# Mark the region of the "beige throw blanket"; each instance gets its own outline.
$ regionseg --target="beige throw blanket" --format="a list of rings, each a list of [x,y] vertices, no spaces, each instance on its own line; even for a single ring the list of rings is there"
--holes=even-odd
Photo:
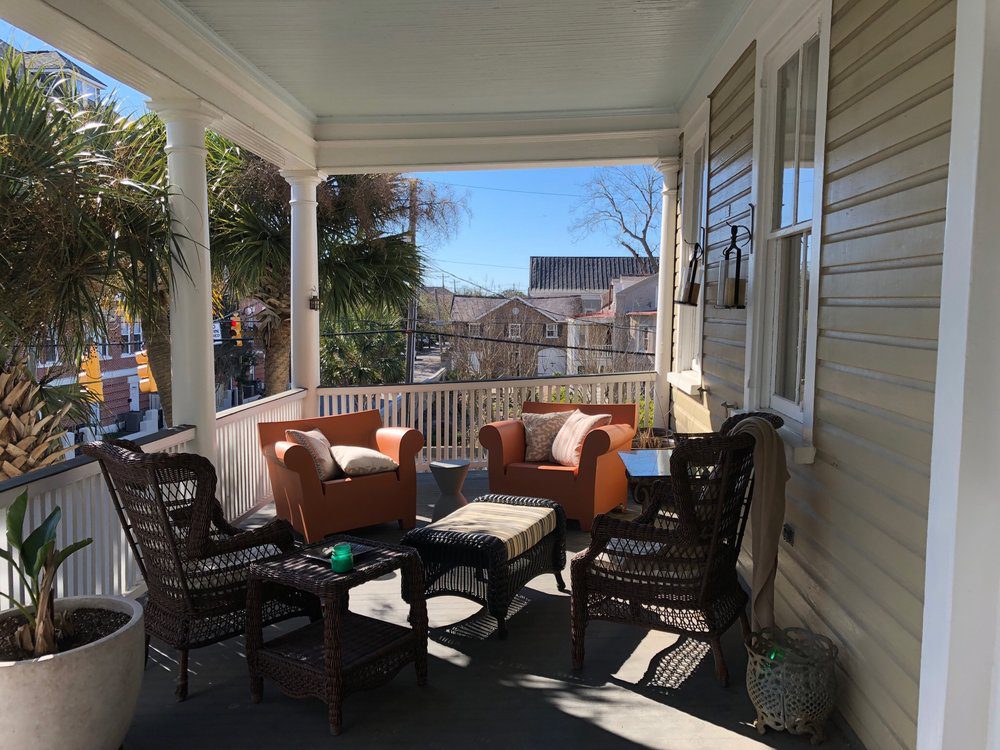
[[[774,625],[774,584],[776,575],[778,546],[781,535],[785,510],[785,486],[789,476],[786,465],[785,450],[783,442],[770,423],[760,417],[750,417],[738,423],[731,434],[749,434],[755,439],[753,457],[755,481],[750,513],[752,568],[751,617],[753,630]]]

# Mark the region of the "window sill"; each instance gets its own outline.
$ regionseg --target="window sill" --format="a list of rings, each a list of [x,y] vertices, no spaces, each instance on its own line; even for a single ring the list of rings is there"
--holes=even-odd
[[[676,389],[687,395],[697,397],[703,392],[702,385],[702,378],[701,373],[693,370],[687,370],[679,372],[667,372],[667,382]]]
[[[784,441],[791,449],[792,462],[797,465],[811,465],[815,462],[816,449],[811,443],[807,443],[803,437],[804,431],[802,424],[786,418],[786,423],[778,432]]]
[[[802,423],[798,422],[779,412],[769,410],[785,419],[785,424],[777,431],[783,441],[791,450],[791,460],[794,465],[810,465],[815,462],[816,450],[815,446],[804,439],[804,427]]]

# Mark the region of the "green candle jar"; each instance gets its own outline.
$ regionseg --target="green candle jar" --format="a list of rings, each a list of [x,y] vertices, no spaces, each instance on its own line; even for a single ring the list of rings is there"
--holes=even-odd
[[[349,572],[353,567],[353,556],[350,544],[346,543],[339,543],[334,545],[330,561],[331,567],[334,572],[341,573]]]

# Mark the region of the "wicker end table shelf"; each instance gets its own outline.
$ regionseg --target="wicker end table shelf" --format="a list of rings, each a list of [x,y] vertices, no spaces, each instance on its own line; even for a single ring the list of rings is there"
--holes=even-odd
[[[272,680],[286,694],[294,698],[316,697],[327,703],[331,733],[339,734],[342,727],[342,703],[347,694],[381,685],[392,679],[406,664],[414,663],[419,686],[426,685],[427,661],[427,620],[422,565],[418,554],[412,549],[338,534],[315,546],[327,546],[342,541],[357,543],[372,549],[356,558],[354,570],[341,574],[299,552],[252,566],[249,573],[246,646],[253,702],[262,700],[264,676]],[[265,642],[263,638],[262,607],[266,587],[283,586],[319,597],[323,613],[322,619]],[[350,589],[396,570],[402,570],[402,599],[410,605],[408,628],[348,611]]]

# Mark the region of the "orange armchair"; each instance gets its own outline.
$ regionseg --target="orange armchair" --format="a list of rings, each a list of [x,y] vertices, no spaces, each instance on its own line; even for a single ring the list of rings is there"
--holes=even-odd
[[[637,429],[638,410],[636,404],[583,405],[541,402],[524,402],[521,413],[542,413],[579,410],[587,414],[612,414],[612,424],[591,431],[585,439],[579,467],[568,467],[553,463],[525,462],[525,432],[521,420],[508,420],[486,424],[479,432],[480,441],[487,453],[490,492],[551,499],[562,505],[568,518],[578,520],[583,531],[589,531],[595,517],[627,502],[627,481],[624,466],[617,452],[629,448]]]
[[[307,542],[321,541],[327,535],[376,524],[397,521],[402,529],[414,528],[416,519],[416,457],[425,442],[420,431],[401,427],[383,428],[380,412],[371,410],[344,415],[258,424],[260,447],[266,459],[278,517],[288,520]],[[320,481],[311,457],[305,447],[285,440],[286,429],[320,430],[332,445],[352,445],[375,449],[391,457],[400,466],[396,471],[357,477],[343,477],[327,481]]]

